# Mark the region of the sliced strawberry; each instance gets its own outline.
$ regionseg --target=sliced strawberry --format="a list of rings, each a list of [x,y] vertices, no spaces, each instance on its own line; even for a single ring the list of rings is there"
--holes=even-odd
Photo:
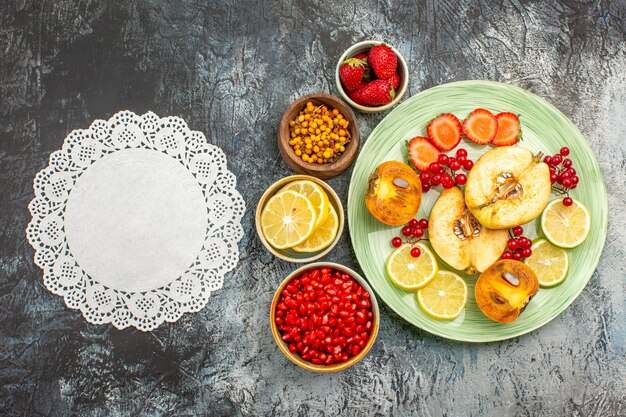
[[[478,144],[484,145],[490,143],[495,138],[498,128],[498,122],[495,116],[487,110],[479,108],[471,112],[467,118],[464,121],[462,126],[463,132],[468,139]]]
[[[427,133],[429,138],[433,145],[441,151],[448,151],[456,147],[461,140],[462,132],[462,128],[458,119],[455,115],[448,113],[444,113],[431,120],[427,127]]]
[[[496,118],[498,122],[498,127],[496,136],[493,140],[492,143],[497,146],[508,146],[513,145],[519,141],[522,135],[520,127],[520,122],[518,116],[509,112],[503,112],[496,115]]]
[[[437,162],[440,152],[426,137],[417,136],[411,139],[408,143],[408,157],[413,166],[417,169],[423,171],[427,169],[432,162]]]

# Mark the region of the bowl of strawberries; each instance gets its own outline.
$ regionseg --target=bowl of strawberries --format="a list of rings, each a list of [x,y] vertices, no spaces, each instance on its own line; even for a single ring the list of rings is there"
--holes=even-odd
[[[380,41],[366,40],[353,45],[344,52],[337,63],[336,72],[336,85],[341,95],[347,103],[363,112],[378,112],[387,110],[399,102],[407,90],[408,84],[408,67],[402,54],[395,48]]]

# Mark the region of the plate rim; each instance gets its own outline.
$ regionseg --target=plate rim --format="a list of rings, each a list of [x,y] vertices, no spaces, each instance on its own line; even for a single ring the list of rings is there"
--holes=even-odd
[[[404,101],[385,116],[370,133],[362,145],[361,150],[355,161],[355,165],[351,175],[347,201],[348,215],[348,227],[351,241],[351,245],[364,276],[382,302],[406,322],[419,329],[430,334],[452,341],[471,343],[489,343],[513,339],[532,332],[546,325],[562,314],[580,295],[587,286],[597,268],[606,244],[608,225],[608,197],[605,179],[597,159],[586,138],[574,123],[559,109],[545,99],[530,91],[517,86],[502,82],[487,80],[464,80],[441,84],[421,91]],[[352,205],[355,198],[355,192],[354,188],[356,169],[363,154],[371,147],[373,142],[368,140],[381,129],[382,124],[398,109],[402,109],[421,95],[428,91],[451,88],[461,86],[486,86],[492,88],[501,88],[510,89],[520,93],[530,95],[541,104],[550,108],[561,117],[584,139],[583,144],[587,151],[591,156],[600,173],[602,190],[605,197],[602,203],[605,215],[602,219],[604,226],[601,230],[602,234],[600,249],[589,264],[594,266],[584,283],[568,302],[559,306],[555,311],[554,316],[538,324],[534,324],[523,330],[511,335],[478,338],[462,337],[454,337],[447,333],[436,329],[426,329],[405,317],[404,313],[387,301],[375,283],[368,276],[359,259],[359,252],[354,244],[355,238],[353,225],[356,220],[353,213],[349,209]]]

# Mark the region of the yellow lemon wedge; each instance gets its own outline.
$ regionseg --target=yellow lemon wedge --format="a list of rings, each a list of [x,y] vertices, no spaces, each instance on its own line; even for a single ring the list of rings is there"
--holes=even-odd
[[[278,249],[286,249],[302,243],[313,233],[317,218],[314,206],[308,198],[301,194],[290,190],[285,190],[278,193],[269,199],[262,211],[261,216],[261,226],[264,236],[271,246]]]
[[[392,252],[387,261],[386,268],[387,274],[392,282],[401,289],[410,291],[420,289],[426,285],[437,275],[438,265],[434,255],[426,246],[420,243],[413,244],[409,243],[405,243]],[[422,254],[418,257],[414,257],[410,254],[412,247],[418,247]]]
[[[334,240],[337,234],[339,226],[339,221],[337,213],[332,203],[329,208],[329,213],[326,221],[316,228],[311,236],[302,243],[293,247],[292,249],[298,252],[306,252],[308,253],[320,251],[328,247]]]
[[[440,320],[450,320],[459,316],[465,307],[468,299],[468,289],[464,280],[458,275],[452,272],[441,270],[426,286],[417,292],[417,299],[418,303],[424,312],[431,317]]]
[[[581,244],[587,237],[591,228],[590,221],[590,216],[586,207],[580,202],[574,199],[572,205],[568,207],[563,204],[563,199],[555,199],[546,206],[541,217],[541,227],[546,238],[553,244],[562,248],[572,248]]]
[[[551,287],[559,284],[564,281],[567,276],[569,265],[569,258],[566,250],[553,245],[545,239],[537,239],[532,246],[532,255],[528,258],[524,258],[524,263],[532,269],[538,277],[539,285],[543,287]]]
[[[328,196],[322,187],[316,183],[310,180],[296,180],[298,181],[293,181],[284,186],[280,191],[292,190],[303,195],[309,199],[315,209],[317,220],[315,224],[316,228],[325,222],[328,216],[330,204]]]

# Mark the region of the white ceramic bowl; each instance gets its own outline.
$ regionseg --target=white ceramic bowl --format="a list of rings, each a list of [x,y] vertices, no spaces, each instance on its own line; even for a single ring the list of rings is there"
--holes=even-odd
[[[402,98],[406,91],[408,86],[409,76],[408,66],[402,54],[397,49],[390,45],[391,48],[398,57],[398,72],[400,76],[400,83],[399,87],[396,91],[396,95],[393,101],[385,105],[372,107],[364,106],[358,104],[351,100],[341,83],[339,76],[339,69],[343,61],[359,53],[363,53],[368,52],[371,47],[377,45],[385,43],[380,41],[370,40],[366,40],[357,43],[348,48],[342,55],[337,63],[335,76],[336,80],[336,86],[343,99],[351,106],[363,112],[379,112],[387,110],[397,104]]]

